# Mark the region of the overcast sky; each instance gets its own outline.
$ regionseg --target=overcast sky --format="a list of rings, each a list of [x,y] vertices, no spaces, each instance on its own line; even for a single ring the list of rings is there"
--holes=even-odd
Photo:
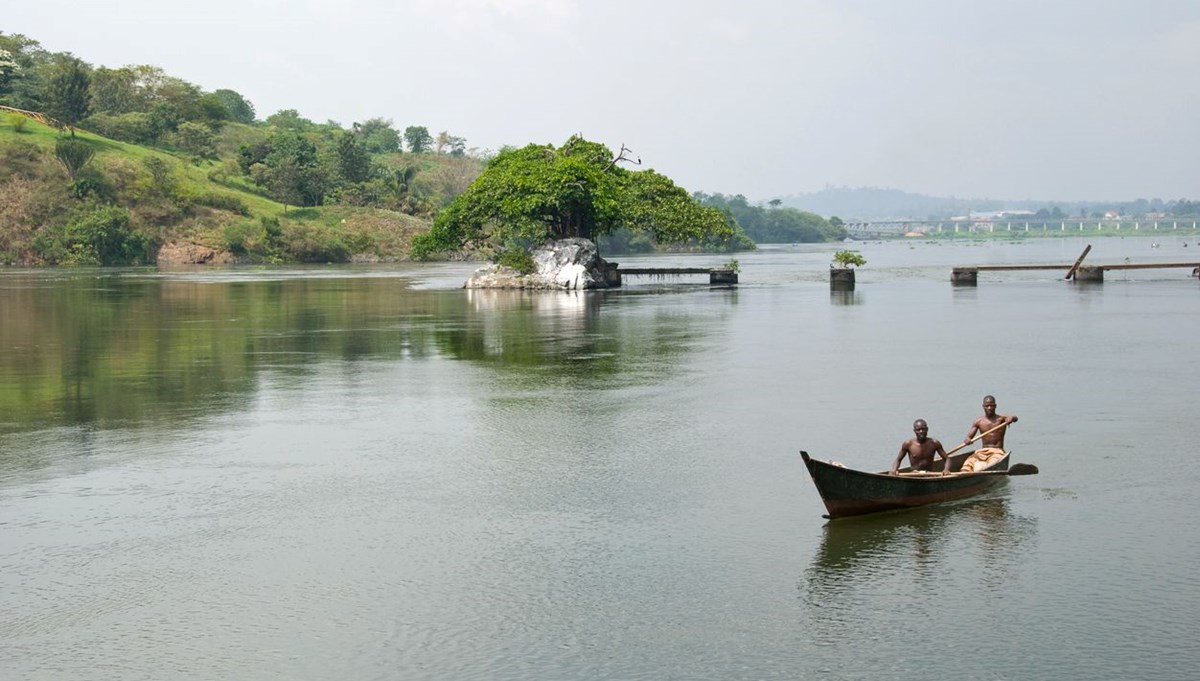
[[[219,0],[181,4],[168,0],[24,0],[6,3],[0,31],[36,38],[46,50],[71,52],[94,66],[155,65],[208,91],[233,88],[253,103],[260,119],[281,109],[295,109],[308,119],[349,124],[377,117],[465,137],[469,148],[490,149],[533,142],[560,144],[575,132],[617,150],[622,145],[690,191],[746,195],[753,200],[817,191],[828,185],[889,188],[931,195],[976,198],[1061,200],[1200,199],[1200,2],[1193,0],[938,0],[907,2],[892,0]]]

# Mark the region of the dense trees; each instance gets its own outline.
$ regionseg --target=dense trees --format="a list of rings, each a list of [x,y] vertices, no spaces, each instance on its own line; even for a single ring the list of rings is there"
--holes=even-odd
[[[18,64],[14,61],[10,52],[0,48],[0,96],[3,96],[9,89],[12,78],[20,68]]]
[[[8,55],[8,61],[15,65],[4,69],[5,74],[0,93],[0,103],[19,109],[34,111],[42,111],[41,93],[44,74],[51,64],[52,55],[41,48],[37,41],[20,34],[5,35],[0,31],[0,50],[4,50]]]
[[[422,255],[488,243],[498,246],[524,245],[569,237],[596,238],[620,228],[647,233],[657,242],[678,242],[713,237],[730,240],[735,234],[735,224],[718,210],[702,207],[668,178],[651,170],[631,171],[621,167],[608,147],[573,135],[562,147],[532,144],[522,148],[504,150],[491,160],[478,179],[435,218],[431,232],[414,242],[414,252]]]
[[[840,220],[833,218],[828,221],[816,214],[789,208],[781,208],[773,201],[770,209],[750,205],[746,197],[739,195],[732,196],[698,193],[694,196],[701,204],[719,209],[728,213],[741,225],[747,235],[757,243],[807,243],[838,240],[847,236]]]
[[[1177,216],[1200,217],[1200,201],[1190,201],[1186,199],[1181,199],[1171,203],[1171,210],[1173,214]]]
[[[239,161],[241,168],[256,184],[266,187],[273,198],[286,205],[303,206],[316,206],[322,204],[330,184],[329,174],[319,161],[317,146],[313,141],[293,129],[285,129],[275,133],[262,143],[242,148]]]

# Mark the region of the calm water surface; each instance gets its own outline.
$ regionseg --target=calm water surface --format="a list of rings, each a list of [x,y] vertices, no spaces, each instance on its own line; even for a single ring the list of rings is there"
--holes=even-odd
[[[623,290],[582,294],[464,291],[467,265],[293,269],[0,271],[0,674],[6,679],[1191,679],[1200,660],[1200,574],[1194,422],[1200,285],[1183,270],[1110,271],[1102,286],[1064,283],[1059,272],[983,273],[977,288],[951,288],[949,267],[970,264],[1071,263],[1086,243],[1076,238],[999,243],[867,243],[856,292],[831,295],[826,278],[831,246],[777,246],[741,256],[741,286],[634,279]],[[948,447],[960,442],[987,392],[1021,421],[1008,433],[1014,462],[1035,463],[1040,476],[1014,478],[987,498],[830,524],[797,453],[883,470],[919,416]],[[1200,259],[1200,238],[1093,239],[1092,264]],[[726,256],[618,258],[625,265],[719,265]]]

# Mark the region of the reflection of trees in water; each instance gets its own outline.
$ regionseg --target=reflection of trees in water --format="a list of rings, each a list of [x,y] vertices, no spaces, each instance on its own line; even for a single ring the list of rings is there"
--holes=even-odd
[[[825,526],[821,543],[798,588],[809,613],[812,629],[819,642],[836,643],[852,635],[861,640],[864,619],[879,611],[906,607],[904,603],[919,603],[927,607],[927,594],[943,589],[969,588],[990,591],[1001,590],[1014,572],[1030,540],[1036,535],[1036,520],[1011,514],[1005,498],[992,498],[916,509],[897,513],[831,522]]]
[[[130,425],[236,407],[256,388],[262,371],[304,374],[320,361],[434,355],[437,347],[427,321],[438,313],[436,295],[415,295],[398,279],[309,279],[225,282],[165,281],[105,274],[99,277],[79,275],[46,283],[35,280],[23,287],[11,286],[0,295],[4,323],[0,325],[0,375],[5,376],[0,393],[1,431],[22,431],[61,425]]]
[[[79,271],[54,278],[9,278],[0,294],[0,432],[20,432],[56,426],[134,426],[239,408],[256,391],[263,373],[305,377],[327,362],[417,360],[438,356],[474,361],[503,369],[506,379],[529,383],[581,379],[611,381],[622,375],[635,382],[676,370],[673,359],[703,341],[693,324],[697,316],[725,315],[724,306],[703,305],[695,315],[657,304],[623,309],[621,314],[602,315],[603,307],[634,304],[637,294],[494,291],[413,291],[402,278],[308,277],[255,280],[168,279]]]
[[[605,383],[636,384],[677,370],[676,358],[691,351],[704,334],[696,334],[695,315],[657,305],[636,308],[637,294],[607,291],[564,292],[556,291],[467,290],[470,314],[459,324],[441,326],[438,331],[440,349],[448,356],[485,363],[505,371],[506,378],[529,384],[548,381],[575,381],[583,379]],[[714,309],[709,305],[703,315],[711,315]],[[716,308],[717,314],[725,314],[724,308]],[[630,305],[617,314],[618,307]],[[656,295],[672,295],[661,291]]]

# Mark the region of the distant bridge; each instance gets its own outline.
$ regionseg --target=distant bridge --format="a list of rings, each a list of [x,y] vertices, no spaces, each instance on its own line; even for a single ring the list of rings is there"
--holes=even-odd
[[[1135,231],[1196,230],[1200,224],[1197,219],[1099,219],[1076,218],[1072,219],[1008,219],[986,220],[881,220],[845,222],[843,226],[851,237],[856,239],[877,238],[898,238],[910,233],[932,234],[949,233],[1035,232],[1062,232]]]

